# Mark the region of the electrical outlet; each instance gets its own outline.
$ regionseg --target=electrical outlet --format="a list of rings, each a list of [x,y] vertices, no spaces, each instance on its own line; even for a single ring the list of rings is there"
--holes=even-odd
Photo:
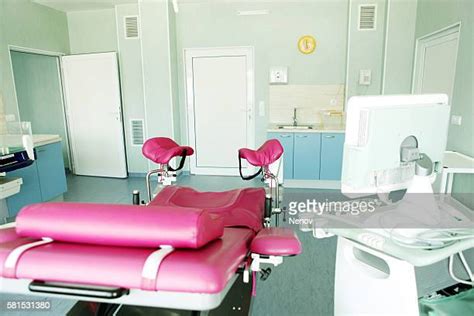
[[[270,84],[288,84],[288,67],[284,66],[280,66],[282,67],[271,67],[270,70]]]
[[[452,115],[451,118],[451,124],[454,125],[460,126],[462,123],[462,116],[456,115]]]
[[[371,84],[371,70],[369,69],[361,69],[359,75],[359,85],[365,85],[367,86]]]

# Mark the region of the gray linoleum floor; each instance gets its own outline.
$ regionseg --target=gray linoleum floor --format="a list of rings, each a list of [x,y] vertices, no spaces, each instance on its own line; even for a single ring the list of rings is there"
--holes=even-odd
[[[253,299],[252,315],[262,316],[271,315],[333,315],[334,270],[336,246],[335,238],[325,239],[314,239],[311,234],[297,231],[303,246],[303,254],[299,256],[285,259],[283,264],[272,269],[272,273],[267,281],[257,281],[257,296]],[[140,190],[143,199],[146,195],[144,178],[136,177],[125,179],[116,179],[78,176],[68,175],[68,191],[64,196],[64,201],[131,204],[132,190]],[[235,188],[262,185],[260,181],[245,182],[237,177],[195,176],[181,176],[178,180],[179,185],[190,186],[202,191],[222,191]],[[70,300],[50,299],[52,309],[47,312],[14,312],[6,310],[6,302],[31,299],[38,300],[42,298],[13,295],[6,295],[2,294],[0,300],[0,315],[65,315],[75,302]],[[304,194],[323,196],[330,196],[339,195],[338,191],[324,190],[313,190],[285,189],[283,195],[284,205],[289,196]]]

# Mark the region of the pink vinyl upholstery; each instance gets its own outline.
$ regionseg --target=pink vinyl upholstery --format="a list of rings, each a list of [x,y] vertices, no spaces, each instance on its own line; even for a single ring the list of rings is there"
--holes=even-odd
[[[247,160],[251,165],[259,167],[268,166],[280,158],[283,153],[283,148],[279,141],[275,139],[271,139],[266,141],[263,145],[256,150],[245,148],[239,149],[239,157]]]
[[[218,192],[200,192],[188,187],[165,186],[147,206],[70,203],[52,203],[31,205],[23,209],[17,217],[16,228],[0,229],[0,277],[7,278],[79,284],[87,285],[119,287],[149,291],[161,291],[224,295],[222,291],[228,286],[239,268],[250,263],[250,252],[264,255],[287,256],[301,253],[301,245],[297,237],[289,228],[263,228],[265,201],[265,190],[261,188],[249,188]],[[194,152],[190,146],[180,146],[171,139],[158,137],[148,140],[142,148],[143,154],[155,163],[166,164],[174,157],[191,156]],[[267,166],[282,156],[283,149],[277,140],[269,140],[257,150],[241,149],[238,156],[245,159],[255,166]],[[158,172],[169,171],[171,166],[159,166]],[[39,244],[38,240],[48,236],[45,244]],[[176,249],[161,247],[166,244]],[[163,250],[170,250],[162,257]]]
[[[131,205],[119,205],[76,203],[42,203],[29,205],[21,210],[16,219],[16,230],[19,236],[37,238],[48,237],[58,241],[85,243],[100,245],[135,247],[152,247],[157,248],[161,245],[169,245],[175,248],[199,248],[223,235],[223,217],[213,214],[205,210],[187,207],[155,206],[146,207]]]
[[[224,227],[246,227],[250,228],[254,231],[259,231],[262,227],[263,216],[265,200],[265,190],[262,188],[249,188],[239,189],[221,192],[200,192],[194,189],[188,187],[168,186],[162,189],[155,199],[151,201],[150,206],[193,207],[205,209],[212,214],[216,214],[224,216]]]
[[[137,289],[141,288],[142,271],[145,260],[156,248],[121,247],[57,242],[52,243],[34,248],[24,253],[18,263],[16,270],[16,278],[40,280],[48,282],[57,282],[74,283]],[[161,264],[156,279],[155,290],[198,293],[217,293],[223,290],[247,255],[249,244],[254,235],[251,230],[243,228],[225,228],[223,237],[208,244],[198,250],[190,249],[177,249],[166,257]],[[0,276],[6,277],[4,269],[5,259],[12,250],[21,245],[32,241],[33,239],[19,237],[4,243],[0,243]],[[0,229],[0,238],[3,233]]]
[[[301,253],[302,249],[300,241],[292,229],[280,227],[271,227],[262,229],[253,240],[251,244],[251,252],[263,255],[286,256],[297,255]]]
[[[168,164],[172,158],[182,156],[182,155],[189,156],[193,155],[194,151],[191,147],[187,146],[181,146],[179,145],[171,139],[163,137],[155,137],[147,140],[144,144],[142,148],[142,152],[145,157],[151,160],[156,163],[161,164]]]
[[[12,240],[14,240],[18,238],[15,227],[10,227],[12,228],[0,229],[0,243],[8,242]]]

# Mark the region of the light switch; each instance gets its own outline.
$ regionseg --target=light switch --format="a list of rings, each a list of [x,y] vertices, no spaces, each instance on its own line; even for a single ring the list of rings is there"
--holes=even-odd
[[[279,67],[271,67],[270,70],[270,84],[287,84],[288,82],[288,67],[281,66]]]
[[[452,115],[451,118],[451,124],[454,125],[460,126],[462,123],[462,116],[456,115]]]
[[[370,85],[371,83],[371,70],[369,69],[361,69],[359,75],[359,85]]]

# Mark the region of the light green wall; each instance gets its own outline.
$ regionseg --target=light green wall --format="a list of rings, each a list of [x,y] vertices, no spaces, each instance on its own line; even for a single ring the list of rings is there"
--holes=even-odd
[[[170,77],[172,89],[172,97],[173,119],[173,129],[174,137],[179,143],[181,140],[181,122],[180,117],[182,113],[179,106],[179,96],[178,73],[178,56],[177,45],[176,22],[176,14],[173,9],[172,5],[168,5],[169,32],[170,46],[170,71],[171,77]]]
[[[348,57],[347,94],[348,98],[355,95],[369,95],[380,94],[382,85],[382,75],[384,52],[386,0],[350,0],[350,23]],[[377,8],[376,29],[368,31],[359,31],[358,26],[359,4],[376,4]],[[359,73],[361,69],[370,69],[372,76],[370,85],[366,86],[358,84],[359,80]]]
[[[327,1],[327,0],[306,2],[242,2],[214,2],[180,3],[176,21],[180,108],[182,115],[182,142],[187,142],[187,136],[185,116],[185,87],[183,75],[183,50],[187,48],[206,47],[251,46],[255,47],[255,104],[264,101],[268,108],[268,71],[271,66],[289,66],[289,83],[294,84],[340,84],[345,82],[348,1],[344,0]],[[297,39],[304,34],[311,34],[316,38],[318,45],[316,52],[310,55],[302,55],[297,48]],[[256,116],[256,144],[263,142],[266,136],[267,117]],[[271,14],[258,16],[237,16],[237,10],[256,10],[259,9],[268,9]]]
[[[446,1],[442,0],[419,0],[417,13],[416,36],[417,38],[458,22],[462,23],[460,36],[457,65],[452,103],[451,114],[462,115],[462,126],[450,125],[448,140],[448,149],[457,151],[474,157],[474,144],[473,79],[473,21],[474,15],[473,6],[473,2],[469,0]],[[474,209],[474,175],[460,175],[455,177],[455,181],[453,190],[455,196],[465,204]]]
[[[142,173],[147,171],[148,167],[147,160],[141,155],[141,147],[132,145],[130,139],[130,119],[141,119],[145,120],[146,137],[165,136],[176,138],[175,130],[179,129],[179,115],[173,117],[173,104],[177,101],[176,72],[176,64],[174,60],[170,62],[173,46],[176,40],[170,33],[175,23],[169,23],[169,19],[174,18],[174,14],[166,1],[144,0],[139,5],[135,4],[118,5],[114,10],[87,11],[68,13],[71,53],[86,53],[111,50],[117,50],[119,55],[126,146],[128,166],[128,171],[132,173]],[[123,23],[124,16],[140,15],[140,39],[125,39]],[[91,37],[91,32],[98,28],[102,28]]]
[[[2,11],[2,16],[0,28],[3,30],[3,39],[0,43],[1,57],[1,67],[2,83],[6,114],[15,114],[18,118],[18,109],[13,84],[13,77],[11,71],[11,65],[9,56],[8,45],[12,45],[43,50],[65,53],[69,53],[69,44],[66,14],[31,2],[28,0],[4,0],[0,2],[0,11]]]
[[[121,5],[116,7],[116,19],[120,69],[124,122],[124,126],[126,138],[127,157],[128,171],[132,173],[141,173],[147,171],[147,163],[141,153],[141,146],[132,146],[130,131],[130,119],[145,119],[143,80],[141,50],[141,44],[139,39],[125,39],[124,33],[123,20],[125,16],[134,15],[139,15],[138,7],[135,3],[129,5]]]
[[[79,11],[69,12],[67,16],[70,45],[70,52],[73,54],[117,51],[117,33],[115,15],[115,9],[104,9],[106,10],[84,11]]]
[[[350,0],[350,35],[348,57],[347,96],[362,95],[395,94],[411,94],[411,81],[413,69],[413,59],[415,43],[415,32],[417,0]],[[361,4],[377,4],[376,29],[372,31],[358,31],[358,22],[359,8]],[[372,80],[370,86],[359,85],[359,72],[363,69],[370,69],[372,73]]]
[[[139,16],[138,4],[123,4],[113,9],[72,12],[68,13],[68,21],[71,53],[89,53],[111,51],[118,51],[118,56],[121,81],[122,102],[128,173],[144,173],[147,169],[147,164],[141,153],[141,147],[131,145],[130,120],[135,119],[145,119],[145,114],[142,63],[142,44],[140,39],[125,39],[125,35],[123,22],[125,16]]]
[[[415,41],[416,13],[417,9],[417,0],[390,0],[387,3],[387,10],[388,20],[386,32],[387,38],[386,46],[384,52],[386,57],[384,73],[383,94],[407,94],[411,93],[411,85],[413,69],[413,64]]]
[[[65,166],[69,166],[69,159],[66,139],[66,131],[65,127],[61,85],[57,57],[17,52],[12,52],[11,54],[15,85],[21,121],[30,121],[32,124],[32,130],[33,134],[58,134],[63,140],[63,154]]]
[[[4,104],[4,98],[3,96],[5,92],[4,80],[5,74],[6,64],[5,57],[6,59],[5,53],[5,49],[3,48],[4,42],[4,14],[3,4],[0,2],[0,132],[4,127],[4,113],[5,109]]]
[[[170,49],[168,11],[168,2],[152,0],[145,0],[139,3],[140,10],[142,50],[145,100],[147,133],[148,137],[155,137],[159,136],[168,137],[173,137],[173,130],[171,80],[170,53]]]

